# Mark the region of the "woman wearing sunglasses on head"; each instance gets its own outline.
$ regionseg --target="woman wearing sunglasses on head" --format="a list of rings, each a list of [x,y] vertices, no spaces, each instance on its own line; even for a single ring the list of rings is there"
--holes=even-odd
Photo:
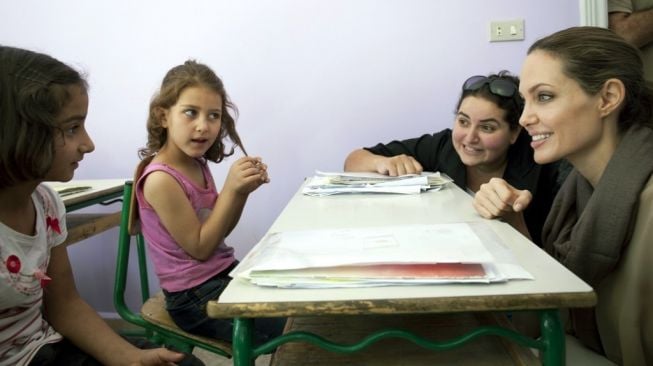
[[[532,193],[532,203],[524,212],[506,211],[503,219],[522,232],[529,233],[538,245],[543,223],[555,194],[557,166],[551,165],[541,166],[535,163],[529,137],[522,129],[518,122],[524,104],[518,92],[519,79],[505,71],[487,76],[472,76],[463,83],[462,93],[456,107],[453,128],[411,139],[381,144],[351,152],[345,162],[345,171],[376,172],[393,176],[428,171],[438,171],[449,175],[459,187],[473,194],[478,191],[481,185],[493,178],[502,178],[513,186]]]

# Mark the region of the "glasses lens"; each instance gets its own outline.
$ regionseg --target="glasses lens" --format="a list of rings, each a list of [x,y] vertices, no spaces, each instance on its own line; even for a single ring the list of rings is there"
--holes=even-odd
[[[463,86],[463,90],[466,91],[470,91],[477,90],[488,82],[488,78],[484,76],[478,75],[477,76],[473,76],[469,78],[464,82]]]
[[[463,91],[475,91],[483,87],[484,85],[489,84],[490,92],[498,96],[509,98],[514,97],[517,93],[517,86],[511,81],[505,79],[489,78],[485,76],[477,75],[479,76],[472,76],[465,81],[463,85]]]
[[[489,85],[490,87],[490,91],[496,95],[507,97],[513,97],[516,91],[516,86],[511,82],[507,80],[500,79],[496,79],[491,81]]]

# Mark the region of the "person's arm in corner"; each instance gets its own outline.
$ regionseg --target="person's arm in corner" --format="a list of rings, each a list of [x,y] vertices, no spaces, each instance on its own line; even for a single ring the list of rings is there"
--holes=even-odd
[[[649,8],[649,9],[637,11],[632,13],[618,12],[613,12],[609,13],[609,28],[632,44],[639,48],[653,42],[653,8]]]
[[[423,170],[421,164],[413,157],[403,154],[391,157],[387,157],[374,154],[364,149],[357,149],[349,154],[345,161],[344,170],[348,172],[374,172],[391,176],[398,176],[406,174],[420,174]]]

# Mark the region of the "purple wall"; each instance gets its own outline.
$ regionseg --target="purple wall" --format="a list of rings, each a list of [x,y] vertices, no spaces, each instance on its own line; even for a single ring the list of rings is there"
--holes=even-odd
[[[453,121],[453,110],[461,83],[468,76],[507,69],[518,73],[528,45],[541,36],[580,23],[579,6],[577,1],[470,0],[448,1],[418,0],[356,0],[194,1],[181,4],[177,1],[111,1],[99,2],[64,0],[53,2],[26,0],[0,3],[0,43],[44,51],[89,73],[91,106],[87,123],[97,150],[85,159],[76,176],[80,179],[130,177],[137,160],[136,149],[145,143],[144,123],[148,102],[167,69],[191,57],[211,65],[222,78],[241,115],[237,125],[249,153],[262,156],[269,167],[272,183],[252,194],[239,225],[228,240],[241,258],[263,235],[305,177],[316,170],[341,170],[344,159],[352,149],[398,138],[413,137],[448,127]],[[69,248],[80,291],[99,311],[113,312],[111,297],[117,235],[115,230]],[[524,18],[526,40],[518,42],[489,43],[489,21]],[[233,158],[212,168],[216,182],[220,185]]]

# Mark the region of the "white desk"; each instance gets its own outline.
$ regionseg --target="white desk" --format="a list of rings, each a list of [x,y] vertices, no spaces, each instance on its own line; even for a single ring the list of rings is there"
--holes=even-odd
[[[587,307],[595,305],[596,299],[593,289],[507,224],[494,220],[487,222],[493,230],[512,251],[522,266],[536,279],[486,285],[452,284],[447,285],[325,289],[292,289],[262,288],[240,280],[233,280],[216,302],[210,302],[207,309],[210,316],[221,317],[235,317],[234,346],[234,365],[250,365],[258,350],[252,352],[248,337],[249,318],[277,316],[302,316],[441,313],[510,310],[536,310],[540,311],[542,330],[547,345],[543,346],[544,362],[554,364],[564,363],[564,337],[557,309],[571,307]],[[420,195],[347,195],[323,197],[310,197],[297,193],[271,227],[269,232],[316,229],[364,227],[405,224],[424,224],[484,220],[473,211],[471,197],[453,184],[441,191],[424,193]]]
[[[97,204],[102,204],[112,200],[121,198],[126,179],[103,179],[101,180],[74,180],[67,182],[45,182],[50,186],[59,192],[65,189],[75,187],[91,187],[80,192],[61,196],[67,211],[66,219],[68,235],[63,245],[72,244],[115,227],[119,225],[120,217],[120,212],[102,213],[88,213],[80,214],[71,212]]]

